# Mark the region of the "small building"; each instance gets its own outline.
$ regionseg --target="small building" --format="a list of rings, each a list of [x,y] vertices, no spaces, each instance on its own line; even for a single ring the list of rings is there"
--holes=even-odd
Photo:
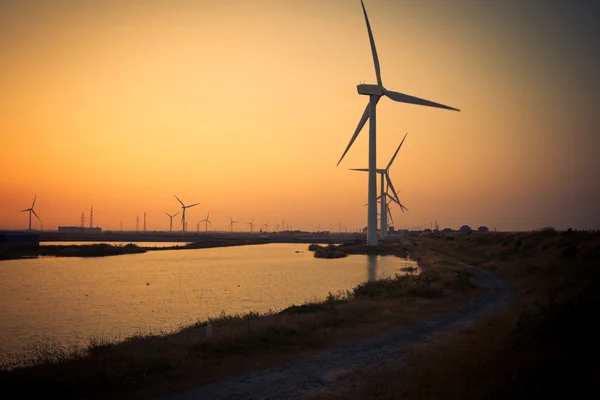
[[[486,226],[480,226],[479,228],[478,226],[477,232],[489,232],[489,228]]]
[[[455,232],[450,228],[444,228],[442,231],[442,232],[446,233]]]
[[[459,232],[471,232],[472,230],[469,225],[464,225],[460,227]]]

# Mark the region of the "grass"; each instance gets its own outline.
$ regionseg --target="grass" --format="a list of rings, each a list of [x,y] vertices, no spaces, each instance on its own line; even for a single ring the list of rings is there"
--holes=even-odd
[[[18,367],[6,365],[0,372],[0,384],[6,396],[29,397],[48,394],[63,398],[95,397],[100,398],[114,397],[147,398],[216,381],[240,373],[270,366],[335,345],[339,345],[375,334],[398,325],[425,319],[432,314],[451,309],[477,291],[470,283],[466,268],[433,258],[423,261],[428,266],[423,274],[397,277],[357,286],[353,291],[330,294],[322,301],[291,306],[278,312],[226,315],[193,324],[170,334],[135,336],[118,343],[95,341],[84,347],[70,349],[51,342],[40,342],[35,353]],[[206,337],[206,324],[212,325],[212,337]]]
[[[600,235],[596,232],[555,231],[550,228],[531,233],[437,234],[417,239],[418,248],[439,251],[478,266],[500,272],[511,279],[516,295],[515,299],[502,311],[453,332],[439,335],[415,348],[408,358],[384,370],[365,367],[348,375],[352,388],[348,392],[320,394],[313,399],[440,399],[575,398],[597,398],[600,393],[600,369],[597,365],[600,330],[595,323],[600,303]]]

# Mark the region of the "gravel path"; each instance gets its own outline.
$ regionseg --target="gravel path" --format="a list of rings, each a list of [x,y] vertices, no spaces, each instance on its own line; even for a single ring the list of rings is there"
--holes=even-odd
[[[336,388],[340,383],[335,377],[363,365],[383,366],[403,356],[415,344],[423,341],[435,334],[451,330],[468,323],[484,315],[499,309],[512,294],[507,281],[502,277],[491,272],[470,266],[450,257],[443,255],[448,259],[470,267],[473,276],[478,283],[488,289],[485,293],[453,312],[436,316],[427,322],[409,325],[367,340],[363,340],[325,352],[321,355],[289,362],[269,369],[241,375],[231,379],[167,397],[168,400],[208,399],[221,400],[246,399],[250,400],[301,399],[313,393]]]

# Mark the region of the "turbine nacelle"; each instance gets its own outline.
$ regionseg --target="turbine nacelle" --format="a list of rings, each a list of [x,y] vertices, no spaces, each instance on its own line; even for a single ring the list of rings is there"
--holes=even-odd
[[[384,90],[385,90],[382,86],[374,84],[360,84],[358,85],[357,86],[357,90],[359,94],[364,95],[374,96],[378,96],[380,97],[384,95]]]

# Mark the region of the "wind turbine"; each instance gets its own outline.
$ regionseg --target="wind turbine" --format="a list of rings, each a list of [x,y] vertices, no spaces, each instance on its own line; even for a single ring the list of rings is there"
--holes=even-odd
[[[207,217],[204,219],[200,221],[199,220],[199,224],[201,222],[205,222],[206,227],[205,228],[206,233],[208,230],[208,225],[209,223],[212,227],[213,226],[209,219],[209,213],[207,213]]]
[[[234,221],[230,215],[230,225],[229,223],[230,232],[233,232],[233,226],[235,223],[239,223],[238,221]]]
[[[250,233],[254,232],[253,231],[254,223],[255,218],[252,218],[254,219],[250,222],[245,223],[248,224],[250,227]]]
[[[32,212],[36,217],[41,223],[41,220],[34,210],[34,206],[36,201],[37,194],[36,196],[35,194],[33,202],[31,207],[20,211],[21,212],[29,212],[29,226],[28,230],[31,230],[31,218]]]
[[[371,28],[363,1],[361,0],[361,4],[366,23],[373,58],[377,81],[377,84],[358,84],[357,89],[359,94],[369,96],[369,102],[366,107],[355,131],[348,145],[338,163],[338,166],[340,163],[367,121],[369,119],[369,149],[368,204],[367,245],[377,245],[378,241],[377,236],[376,185],[376,106],[381,97],[385,96],[397,102],[419,105],[458,111],[458,109],[416,97],[401,93],[387,90],[382,83],[379,61]]]
[[[263,225],[265,228],[265,233],[268,229],[268,225],[269,221],[268,221],[264,224]]]
[[[170,215],[170,214],[165,212],[165,214],[169,216],[170,220],[170,233],[172,230],[172,221],[173,217],[177,216],[179,213],[180,212],[174,213],[176,214]]]
[[[175,195],[174,195],[177,200],[178,200],[182,207],[182,232],[185,232],[186,227],[185,220],[185,213],[187,208],[190,208],[202,203],[196,203],[189,205],[184,205],[182,201]]]
[[[400,203],[399,199],[389,175],[389,170],[405,140],[407,132],[387,165],[385,169],[376,169],[376,173],[380,175],[380,196],[377,198],[380,199],[380,237],[383,239],[387,234],[387,215],[386,210],[388,203],[386,199],[388,195],[388,189],[391,189],[394,196],[392,199],[401,207],[402,211],[404,211],[404,206]],[[369,172],[369,169],[359,168],[361,169],[350,169],[353,171]],[[387,188],[384,184],[384,177],[387,183]]]

